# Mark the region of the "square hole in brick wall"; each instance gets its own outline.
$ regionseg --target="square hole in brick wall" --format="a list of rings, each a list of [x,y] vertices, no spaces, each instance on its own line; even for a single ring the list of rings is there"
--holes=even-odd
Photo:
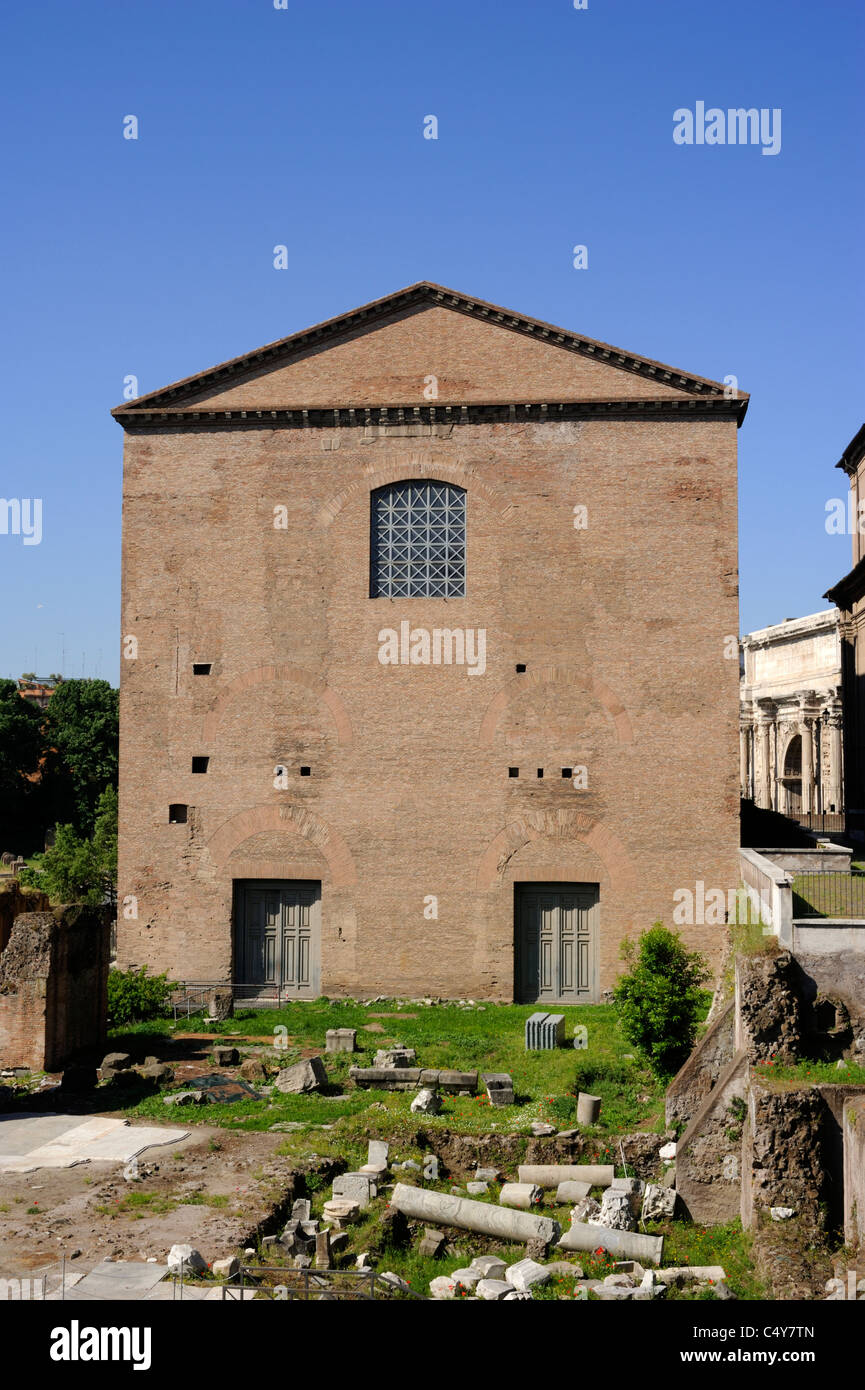
[[[212,663],[206,662],[197,662],[193,664],[193,674],[197,676],[203,676],[210,675],[212,670]]]
[[[544,768],[537,768],[537,776],[539,779],[544,777]]]
[[[208,772],[209,756],[192,756],[192,773],[201,774]]]
[[[519,775],[519,769],[516,767],[509,767],[508,772],[509,778],[517,778]]]
[[[515,668],[517,673],[525,673],[527,668],[525,664],[519,663],[521,664],[516,664]]]
[[[570,779],[573,774],[573,768],[566,767],[561,769],[561,774],[562,778]]]
[[[307,766],[302,766],[300,769],[300,775],[303,776],[307,776],[307,777],[311,775],[311,768]]]
[[[169,824],[183,824],[187,823],[188,817],[188,806],[184,804],[169,804]]]

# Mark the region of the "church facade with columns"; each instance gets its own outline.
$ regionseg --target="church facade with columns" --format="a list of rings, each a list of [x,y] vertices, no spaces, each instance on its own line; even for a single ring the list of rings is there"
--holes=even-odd
[[[746,635],[741,639],[740,688],[740,776],[742,795],[759,806],[796,818],[819,814],[841,814],[845,810],[842,685],[842,654],[839,612],[834,609],[796,619],[790,619]]]

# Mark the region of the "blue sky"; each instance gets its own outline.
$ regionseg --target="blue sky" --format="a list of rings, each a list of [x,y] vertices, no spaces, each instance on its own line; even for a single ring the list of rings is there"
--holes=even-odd
[[[43,499],[42,543],[0,534],[0,675],[33,669],[118,678],[121,430],[109,417],[129,373],[148,391],[420,279],[430,279],[717,380],[733,373],[753,398],[740,438],[741,631],[824,608],[823,591],[850,568],[850,538],[825,533],[825,503],[847,489],[834,463],[863,420],[863,179],[861,88],[865,10],[847,0],[734,0],[685,6],[666,0],[592,0],[579,12],[570,0],[439,0],[433,4],[289,0],[143,0],[46,1],[2,10],[2,165],[5,209],[0,225],[4,335],[2,496]],[[781,151],[763,156],[760,146],[673,144],[673,112],[699,102],[718,107],[781,108]],[[588,270],[573,269],[572,246],[588,246]],[[289,269],[273,269],[274,245],[288,246]],[[438,116],[438,140],[423,139],[423,117]],[[123,117],[139,118],[138,140],[123,139]]]

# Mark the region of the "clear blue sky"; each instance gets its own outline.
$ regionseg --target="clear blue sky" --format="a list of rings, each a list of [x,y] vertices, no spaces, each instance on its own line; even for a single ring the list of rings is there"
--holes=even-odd
[[[420,279],[433,280],[712,378],[734,374],[753,397],[740,440],[742,631],[827,606],[821,594],[850,567],[850,538],[825,534],[825,503],[847,487],[834,463],[863,420],[863,213],[862,96],[865,8],[851,0],[743,0],[685,5],[667,0],[591,0],[583,12],[569,0],[437,0],[429,4],[294,0],[278,11],[271,0],[42,0],[2,8],[2,167],[5,210],[0,225],[4,335],[2,496],[43,498],[42,544],[0,534],[0,675],[34,669],[117,678],[119,663],[119,550],[122,431],[108,416],[132,373],[143,393]],[[697,103],[782,109],[782,151],[764,156],[759,146],[676,146],[672,112]],[[589,269],[574,270],[571,247],[588,245]],[[290,269],[273,269],[273,246],[289,247]],[[123,140],[123,117],[139,118],[139,140]],[[438,141],[422,138],[423,117],[439,120]]]

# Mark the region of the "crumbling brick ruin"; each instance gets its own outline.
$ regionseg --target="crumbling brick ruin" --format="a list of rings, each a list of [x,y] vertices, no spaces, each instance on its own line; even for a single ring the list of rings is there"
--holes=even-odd
[[[0,956],[0,1065],[52,1071],[60,1070],[79,1050],[103,1046],[106,1030],[110,924],[106,910],[77,905],[17,913]]]
[[[667,1092],[667,1124],[685,1124],[676,1152],[676,1188],[693,1220],[722,1223],[740,1216],[744,1227],[757,1226],[761,1212],[774,1207],[791,1208],[813,1230],[843,1230],[850,1245],[865,1237],[863,1143],[855,1122],[865,1113],[865,1087],[844,1083],[841,1069],[838,1084],[795,1082],[788,1085],[774,1082],[766,1064],[794,1063],[806,1058],[861,1062],[865,1056],[865,1008],[859,982],[862,966],[857,955],[852,972],[840,971],[833,957],[796,958],[789,950],[737,956],[734,998],[717,1017]]]

